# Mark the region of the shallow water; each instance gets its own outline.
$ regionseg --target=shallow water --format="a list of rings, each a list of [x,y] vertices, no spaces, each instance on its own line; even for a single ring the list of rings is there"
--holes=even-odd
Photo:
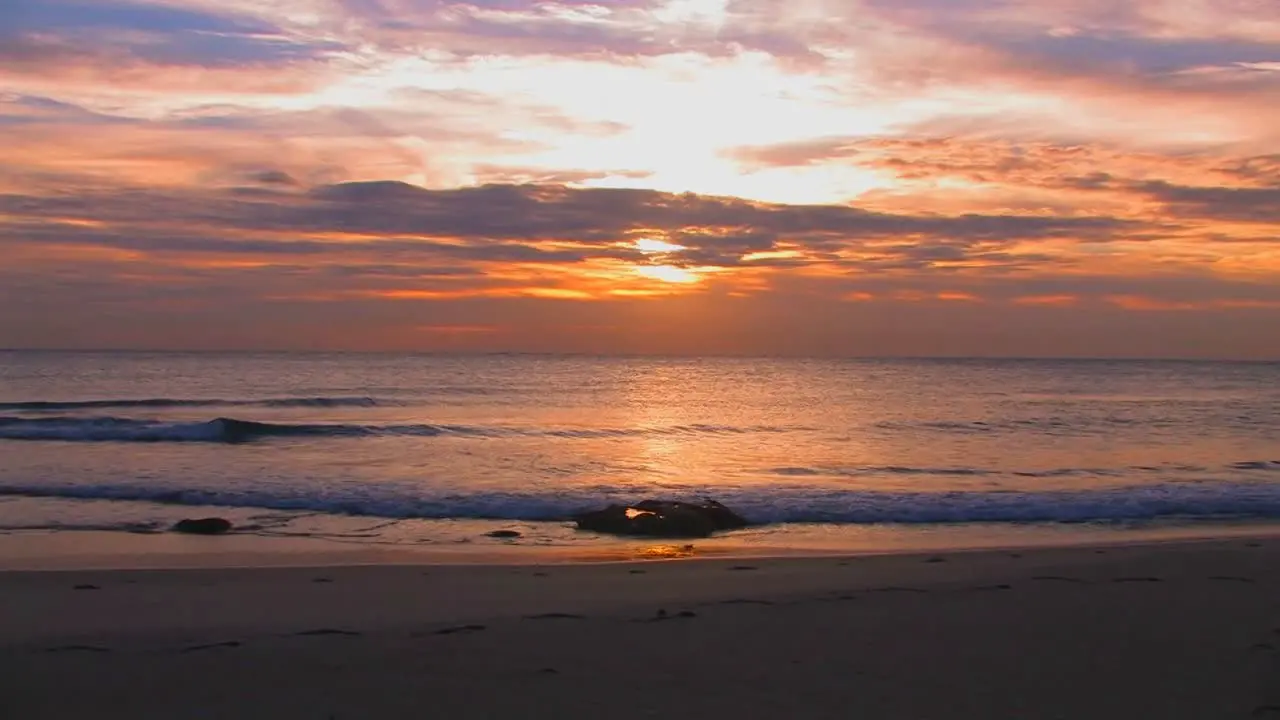
[[[178,517],[213,510],[268,534],[311,534],[348,542],[414,544],[468,542],[473,527],[458,533],[456,523],[491,519],[525,527],[527,545],[594,548],[613,541],[570,530],[562,520],[573,510],[596,504],[650,497],[715,497],[767,526],[735,534],[727,542],[781,546],[839,545],[866,537],[1058,536],[1176,528],[1210,532],[1224,522],[1266,524],[1280,517],[1280,363],[999,360],[794,360],[287,354],[72,353],[0,352],[0,529],[53,528],[159,529]]]

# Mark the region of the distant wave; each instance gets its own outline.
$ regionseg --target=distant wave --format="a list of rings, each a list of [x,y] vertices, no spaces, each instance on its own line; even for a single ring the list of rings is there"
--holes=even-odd
[[[397,401],[368,397],[305,397],[301,398],[280,398],[249,400],[164,398],[85,400],[81,401],[40,401],[0,402],[0,411],[20,412],[65,411],[121,408],[230,407],[270,407],[279,408],[302,407],[370,407],[401,404]]]
[[[948,476],[975,476],[999,474],[997,470],[967,467],[937,468],[867,465],[869,466],[815,467],[794,466],[770,468],[767,472],[778,475],[799,477],[820,476],[854,477],[872,475],[925,475]]]
[[[793,477],[854,477],[894,475],[911,476],[996,476],[1006,474],[1018,477],[1031,478],[1092,477],[1123,477],[1127,475],[1165,473],[1209,473],[1215,469],[1203,466],[1180,464],[1138,465],[1112,468],[1084,467],[1051,468],[1038,470],[1008,470],[973,467],[920,467],[889,465],[864,465],[825,467],[792,466],[769,468],[764,471],[769,474]],[[1280,472],[1280,461],[1237,461],[1224,467],[1231,471],[1269,471]]]
[[[417,437],[452,435],[485,437],[530,436],[589,438],[658,435],[713,435],[786,432],[797,428],[765,426],[732,426],[703,424],[626,428],[535,428],[425,424],[311,424],[271,423],[228,418],[219,418],[202,422],[176,422],[105,416],[99,417],[59,416],[32,418],[28,417],[0,416],[0,440],[84,442],[192,442],[239,443],[275,437],[310,437],[323,438],[396,436]]]
[[[1031,492],[880,492],[794,486],[765,489],[734,487],[687,488],[684,495],[707,493],[761,523],[911,524],[1055,522],[1059,523],[1152,521],[1165,518],[1190,519],[1280,519],[1280,484],[1235,482],[1174,483],[1087,490]],[[548,494],[483,492],[468,494],[445,493],[408,485],[372,484],[309,491],[305,488],[277,488],[215,489],[111,484],[74,486],[0,485],[0,497],[8,496],[152,502],[188,506],[213,506],[313,512],[388,518],[446,519],[451,518],[564,521],[576,510],[609,502],[628,502],[640,499],[634,489],[604,488]]]
[[[1142,429],[1176,427],[1186,422],[1167,418],[1136,418],[1113,415],[1062,417],[1057,416],[1000,420],[970,421],[946,420],[911,421],[884,421],[873,423],[873,428],[895,432],[936,433],[951,435],[970,435],[1007,433],[1020,434],[1030,431],[1046,435],[1069,436],[1096,435],[1127,428],[1138,428]],[[1243,417],[1237,420],[1242,423],[1263,422]]]

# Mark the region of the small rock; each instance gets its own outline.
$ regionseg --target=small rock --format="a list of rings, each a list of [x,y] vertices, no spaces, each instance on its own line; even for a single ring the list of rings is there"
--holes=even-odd
[[[579,614],[558,612],[547,613],[525,616],[526,619],[535,620],[552,620],[556,619],[575,620],[584,619],[584,616]]]
[[[175,524],[172,528],[175,532],[191,534],[210,535],[224,534],[230,531],[233,526],[231,522],[223,518],[211,517],[210,518],[184,519]]]
[[[503,539],[512,539],[521,537],[522,535],[519,531],[511,530],[494,530],[485,534],[489,537]]]

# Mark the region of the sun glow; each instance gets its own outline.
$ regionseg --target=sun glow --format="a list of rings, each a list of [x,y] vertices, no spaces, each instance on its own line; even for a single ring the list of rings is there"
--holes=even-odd
[[[633,247],[640,252],[648,254],[668,253],[677,252],[687,249],[685,246],[671,243],[660,240],[648,238],[644,238],[634,242]]]
[[[655,265],[651,266],[639,266],[634,269],[635,273],[644,277],[670,283],[688,284],[697,282],[699,278],[697,273],[687,269],[669,265]]]

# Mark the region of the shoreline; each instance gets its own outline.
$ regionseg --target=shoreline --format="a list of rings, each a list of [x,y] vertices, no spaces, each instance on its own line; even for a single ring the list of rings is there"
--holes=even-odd
[[[1091,528],[1086,532],[1058,535],[1059,527],[1049,528],[1042,536],[1010,534],[1005,527],[967,538],[944,532],[929,538],[899,538],[896,544],[872,542],[839,546],[774,545],[745,541],[734,533],[698,539],[591,538],[600,544],[588,546],[526,544],[480,538],[481,542],[426,544],[363,542],[324,537],[292,536],[238,532],[217,536],[196,536],[165,532],[142,533],[108,530],[16,530],[0,534],[0,575],[13,572],[106,571],[212,569],[456,566],[501,567],[565,566],[676,561],[846,559],[869,557],[910,557],[918,555],[1140,547],[1280,538],[1280,524],[1247,523],[1149,528]]]

